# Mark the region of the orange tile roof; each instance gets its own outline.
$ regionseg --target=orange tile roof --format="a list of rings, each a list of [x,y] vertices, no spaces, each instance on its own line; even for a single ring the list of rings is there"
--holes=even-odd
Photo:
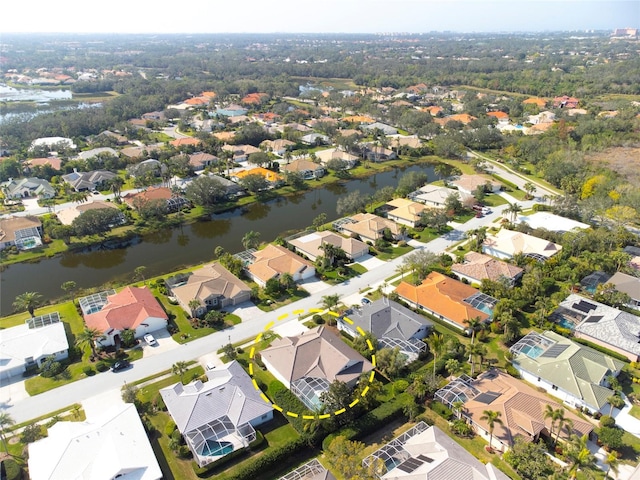
[[[525,100],[521,103],[526,104],[534,104],[541,108],[545,106],[547,102],[545,99],[537,97],[533,97]]]
[[[235,176],[239,178],[243,178],[249,175],[253,175],[258,174],[263,176],[266,180],[270,182],[274,182],[282,180],[282,176],[277,173],[262,167],[257,167],[249,170],[245,170],[235,173]]]
[[[129,205],[133,206],[134,202],[138,199],[145,201],[149,201],[161,199],[163,200],[167,200],[171,198],[172,194],[171,190],[166,187],[149,187],[148,189],[137,193],[130,192],[122,196],[122,199]]]
[[[510,116],[506,113],[501,111],[495,111],[493,112],[488,112],[487,115],[488,116],[494,117],[498,119],[508,119],[509,117]]]
[[[235,137],[236,133],[232,131],[233,132],[218,132],[213,134],[214,137],[222,141],[226,141],[233,140]]]
[[[260,104],[266,96],[267,98],[269,94],[263,93],[251,93],[242,98],[241,102],[247,104]]]
[[[203,97],[210,98],[208,99],[214,98],[218,95],[214,92],[212,91],[204,91],[206,92],[202,92],[200,96]]]
[[[126,287],[121,291],[107,298],[107,304],[98,312],[91,314],[85,316],[85,323],[90,328],[95,328],[102,332],[106,332],[112,329],[120,330],[129,329],[134,330],[146,320],[150,318],[159,318],[168,319],[167,315],[160,304],[148,288]]]
[[[433,116],[434,116],[443,111],[443,108],[439,106],[428,106],[430,107],[425,107],[423,110],[428,112],[429,113]]]
[[[183,146],[194,145],[198,145],[202,142],[198,139],[190,137],[185,137],[187,138],[182,138],[176,139],[170,142],[171,145],[178,147]]]
[[[372,118],[367,116],[359,116],[355,115],[353,116],[348,116],[343,118],[342,120],[346,122],[353,123],[373,123],[376,121]]]
[[[55,170],[61,170],[62,159],[55,157],[49,157],[47,158],[36,158],[27,160],[25,163],[32,167],[39,166],[49,165]]]
[[[466,304],[462,301],[480,291],[463,283],[436,272],[431,272],[423,281],[421,285],[415,286],[404,281],[400,283],[396,289],[399,296],[413,303],[424,307],[459,325],[463,329],[467,328],[464,321],[478,316],[483,321],[487,320],[489,315]]]
[[[182,102],[188,105],[192,105],[196,106],[201,105],[205,105],[209,103],[209,99],[207,98],[197,97],[193,97]]]
[[[457,114],[442,118],[435,119],[434,121],[440,125],[444,125],[451,121],[458,121],[466,125],[467,124],[476,119],[476,117],[470,115],[465,113],[461,114]]]

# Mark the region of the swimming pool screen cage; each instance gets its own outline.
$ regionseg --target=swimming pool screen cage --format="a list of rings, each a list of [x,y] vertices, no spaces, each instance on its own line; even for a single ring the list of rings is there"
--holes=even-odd
[[[327,379],[315,377],[303,377],[293,382],[291,386],[291,391],[297,397],[310,409],[314,411],[320,411],[323,406],[320,398],[321,394],[329,390],[330,384]]]
[[[307,480],[314,479],[318,475],[324,474],[326,470],[320,463],[317,459],[314,459],[302,465],[284,476],[281,477],[277,480]]]
[[[529,333],[510,348],[511,354],[515,356],[523,352],[526,354],[536,347],[541,350],[545,350],[556,342],[550,339],[549,339],[538,333],[533,331]]]
[[[444,387],[435,392],[435,396],[436,400],[450,408],[457,402],[465,402],[481,393],[478,389],[473,386],[473,379],[469,376],[464,374],[457,378],[456,378]]]
[[[109,290],[93,294],[83,297],[79,299],[79,304],[84,315],[86,315],[100,311],[107,303],[107,297],[116,294],[115,290]]]
[[[382,467],[383,463],[385,472],[391,470],[396,466],[409,459],[411,455],[404,447],[407,441],[417,435],[427,430],[430,427],[425,422],[421,421],[409,430],[394,439],[364,459],[362,463],[367,469],[373,466],[377,462]],[[380,476],[381,478],[384,474],[383,472]]]
[[[184,434],[185,440],[196,457],[199,466],[203,466],[217,459],[215,456],[202,455],[208,441],[226,441],[230,443],[234,446],[234,450],[248,446],[252,442],[256,439],[256,432],[249,422],[237,427],[226,415],[190,431]]]

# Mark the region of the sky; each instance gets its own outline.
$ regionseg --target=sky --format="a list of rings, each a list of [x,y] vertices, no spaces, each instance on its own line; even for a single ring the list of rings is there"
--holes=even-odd
[[[474,32],[609,30],[626,27],[640,27],[640,1],[636,0],[314,0],[188,0],[184,2],[173,0],[111,0],[103,2],[91,2],[84,0],[67,0],[63,2],[48,0],[30,0],[27,4],[17,1],[4,1],[0,13],[0,41],[3,32],[162,33],[366,33],[399,32],[418,33],[434,31]]]

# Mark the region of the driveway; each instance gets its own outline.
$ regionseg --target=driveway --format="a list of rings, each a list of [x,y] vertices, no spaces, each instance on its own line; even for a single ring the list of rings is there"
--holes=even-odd
[[[296,319],[280,324],[277,323],[273,330],[277,334],[283,337],[295,336],[305,332],[309,329]]]
[[[311,278],[307,279],[299,284],[301,288],[307,291],[308,293],[313,294],[321,292],[331,288],[331,285],[321,280],[316,277]]]
[[[4,379],[0,384],[0,410],[4,409],[21,401],[24,399],[29,398],[29,394],[26,391],[25,386],[25,382],[22,376],[17,376],[12,378],[12,382],[8,383]]]
[[[144,339],[139,340],[143,350],[143,358],[145,358],[163,353],[169,350],[171,350],[180,346],[171,336],[166,329],[163,329],[152,333],[157,342],[157,345],[151,346],[152,345],[147,345]]]
[[[92,418],[100,415],[115,405],[120,404],[124,404],[120,389],[111,389],[100,394],[86,399],[81,402],[87,418]],[[110,374],[117,375],[117,373],[109,372],[105,372],[101,375],[108,375]],[[123,381],[123,387],[126,382]]]
[[[38,202],[38,198],[25,198],[27,199],[22,199],[22,203],[25,209],[25,211],[33,211],[37,210],[39,211],[42,207],[39,206]]]
[[[380,266],[385,264],[386,262],[375,257],[369,254],[367,254],[354,261],[357,263],[365,267],[369,271],[373,270]]]
[[[249,321],[258,318],[266,314],[251,302],[243,302],[243,303],[234,307],[226,307],[225,310],[236,315],[240,317],[243,322]]]

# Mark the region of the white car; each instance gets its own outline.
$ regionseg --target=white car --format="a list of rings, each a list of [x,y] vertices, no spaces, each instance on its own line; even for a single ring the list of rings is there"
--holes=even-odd
[[[145,342],[150,346],[154,346],[157,345],[157,341],[156,340],[152,334],[146,334],[144,337]]]

